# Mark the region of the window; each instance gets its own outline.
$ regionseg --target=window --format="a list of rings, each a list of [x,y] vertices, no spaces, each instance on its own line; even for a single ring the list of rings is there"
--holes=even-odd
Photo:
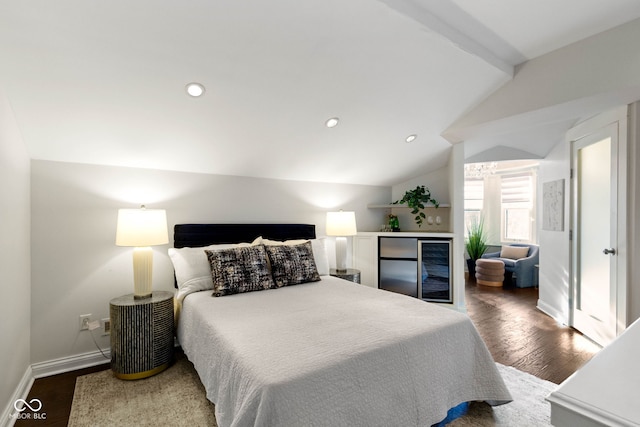
[[[528,171],[523,173],[504,175],[501,178],[501,188],[502,230],[501,237],[503,241],[524,241],[529,242],[533,240],[533,221],[532,221],[534,202],[534,177],[532,172]]]
[[[465,198],[464,207],[465,236],[466,236],[471,225],[480,221],[483,206],[484,194],[484,180],[480,178],[470,179],[465,180],[464,195]]]
[[[475,164],[465,165],[464,208],[465,236],[470,225],[482,218],[489,244],[498,245],[502,243],[515,242],[535,243],[536,239],[535,226],[536,202],[536,180],[538,163],[529,161],[514,161],[510,162],[497,162],[489,164]]]
[[[508,208],[504,210],[504,241],[521,241],[523,240],[528,241],[531,237],[531,229],[530,225],[531,221],[530,214],[530,209],[518,208]]]

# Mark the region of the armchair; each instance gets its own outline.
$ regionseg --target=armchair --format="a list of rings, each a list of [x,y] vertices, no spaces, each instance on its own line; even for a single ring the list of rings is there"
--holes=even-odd
[[[510,272],[515,278],[515,286],[520,288],[538,286],[537,276],[535,273],[535,267],[539,262],[539,246],[531,244],[521,244],[515,243],[508,246],[519,247],[528,247],[529,249],[526,257],[518,259],[513,259],[500,256],[502,252],[485,253],[481,258],[487,258],[498,259],[504,262],[505,266],[505,272]]]

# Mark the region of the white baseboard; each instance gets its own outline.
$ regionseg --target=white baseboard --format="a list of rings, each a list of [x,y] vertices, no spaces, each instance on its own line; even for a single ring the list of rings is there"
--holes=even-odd
[[[5,427],[10,427],[14,425],[16,420],[13,416],[15,412],[14,403],[19,399],[26,399],[35,379],[49,376],[107,363],[111,360],[104,357],[110,357],[110,349],[103,349],[102,353],[98,350],[91,352],[33,364],[28,367],[7,405],[0,416],[0,426]]]
[[[537,309],[538,309],[548,315],[554,319],[558,322],[564,325],[568,325],[568,320],[565,315],[565,314],[546,303],[538,298],[537,305]]]
[[[14,403],[19,399],[26,399],[34,381],[34,379],[31,366],[29,366],[25,372],[17,387],[3,411],[0,417],[0,426],[6,427],[10,427],[15,424],[16,418],[12,416],[16,413],[14,407]]]
[[[110,359],[105,358],[100,351],[96,351],[62,358],[44,362],[35,363],[31,365],[34,378],[40,378],[76,370],[111,362]],[[102,352],[108,357],[110,357],[110,349],[103,349]]]

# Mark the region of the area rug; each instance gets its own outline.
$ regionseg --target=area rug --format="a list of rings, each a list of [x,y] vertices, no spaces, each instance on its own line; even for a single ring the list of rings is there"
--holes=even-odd
[[[193,366],[186,358],[180,358],[168,369],[159,374],[142,380],[126,381],[117,378],[108,370],[77,377],[68,427],[149,426],[217,426],[214,414],[214,405],[205,398],[205,391]]]
[[[154,426],[161,425],[184,426],[217,426],[214,414],[214,405],[206,399],[204,389],[192,365],[188,360],[181,358],[172,367],[157,375],[143,380],[133,381],[123,381],[115,378],[109,370],[78,377],[76,383],[69,423],[69,427],[98,426]],[[557,385],[509,367],[497,364],[499,369],[514,399],[511,403],[496,407],[479,402],[470,403],[468,413],[448,424],[452,427],[514,426],[525,427],[549,426],[550,407],[545,398]]]
[[[451,422],[448,426],[455,427],[515,426],[522,427],[529,427],[550,426],[550,404],[545,400],[549,393],[557,388],[556,384],[541,379],[508,366],[496,364],[514,400],[508,404],[492,407],[483,402],[472,402],[466,415]]]

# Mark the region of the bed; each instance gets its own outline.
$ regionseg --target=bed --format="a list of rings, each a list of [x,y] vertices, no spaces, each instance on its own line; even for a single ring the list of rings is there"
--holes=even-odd
[[[215,404],[216,418],[219,426],[430,426],[444,419],[449,409],[467,401],[486,401],[493,405],[508,403],[511,397],[485,345],[468,317],[461,313],[413,298],[363,286],[330,276],[322,239],[316,239],[314,225],[294,224],[279,225],[188,224],[175,226],[174,248],[169,251],[176,270],[178,304],[181,308],[177,328],[178,339],[187,357],[193,364],[206,390],[207,398]],[[209,284],[184,285],[197,280],[194,265],[188,265],[192,277],[185,276],[185,261],[178,258],[186,253],[204,256],[211,268],[210,275],[217,281],[215,260],[229,252],[291,253],[293,247],[304,255],[311,251],[317,274],[311,282],[214,297]],[[273,277],[277,275],[280,261],[269,253]],[[240,242],[248,249],[232,249]],[[274,241],[287,241],[287,246]]]

